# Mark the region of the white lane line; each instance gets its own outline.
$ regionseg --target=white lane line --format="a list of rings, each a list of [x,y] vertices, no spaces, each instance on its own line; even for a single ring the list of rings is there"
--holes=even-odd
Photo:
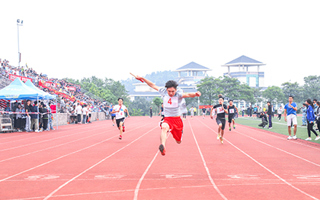
[[[77,175],[60,186],[55,190],[45,197],[44,200],[46,200],[53,196],[53,195],[65,186],[71,182],[85,173],[98,165],[114,155],[124,149],[132,144],[143,137],[144,136],[152,131],[157,128],[159,127],[157,126],[152,129],[148,131],[134,140],[123,147],[119,149],[113,153],[106,157],[90,167],[83,171]]]
[[[104,133],[100,133],[92,135],[87,136],[87,137],[80,138],[76,140],[71,141],[57,145],[42,149],[35,151],[20,155],[8,158],[1,160],[0,159],[0,163],[3,162],[17,158],[18,158],[29,155],[40,152],[51,149],[62,146],[68,144],[72,143],[85,139],[98,135],[105,134],[105,131]],[[96,132],[96,131],[101,129],[102,128],[97,128],[99,129],[94,129],[86,131],[80,132],[82,133],[94,131]],[[104,129],[104,128],[102,129],[103,131]]]
[[[189,120],[188,121],[192,134],[197,146],[199,152],[202,160],[203,162],[204,167],[207,173],[209,179],[211,183],[214,188],[222,198],[222,199],[227,200],[227,199],[222,193],[217,186],[211,176],[210,172],[208,168],[205,160],[201,150],[199,146],[198,142],[196,138],[192,127]]]
[[[261,141],[250,136],[248,136],[240,132],[233,130],[236,132],[246,137],[256,141],[265,145],[273,148],[283,152],[290,155],[305,161],[316,166],[320,167],[320,164],[315,163],[299,156],[284,150],[277,147],[271,145],[267,143]]]
[[[0,143],[1,144],[13,143],[16,142],[24,140],[38,138],[48,136],[50,134],[51,131],[50,131],[46,133],[50,133],[48,134],[41,134],[34,132],[28,133],[24,132],[18,133],[18,132],[15,134],[22,134],[20,135],[13,136],[8,139],[10,139],[14,138],[18,136],[24,136],[24,138],[16,140],[13,140],[5,142]],[[62,135],[63,133],[69,131],[69,129],[65,130],[59,130],[59,131]],[[71,126],[70,129],[71,130],[78,130],[78,129],[78,128],[77,128],[71,129]],[[36,137],[29,137],[32,136],[31,135]],[[6,139],[4,138],[0,138],[1,139]],[[84,128],[79,128],[79,129],[82,129]],[[56,133],[57,131],[53,132]]]
[[[39,165],[36,166],[23,171],[18,173],[2,179],[0,179],[0,182],[2,182],[17,176],[32,170],[43,166],[58,160],[60,159],[68,156],[82,151],[90,148],[103,143],[107,141],[112,139],[113,138],[118,137],[118,135],[117,135],[115,136],[114,136],[99,142],[86,147],[72,152],[59,157],[48,161]],[[136,128],[137,129],[141,127],[145,126],[147,125],[145,125],[141,126]],[[125,132],[127,133],[131,131],[133,131],[132,130]]]
[[[226,141],[235,148],[245,155],[257,164],[276,177],[287,185],[298,191],[303,194],[313,199],[317,200],[319,199],[305,192],[294,186],[290,183],[288,182],[272,171],[256,160],[248,154],[246,153],[242,150],[229,141],[230,140],[224,139]],[[207,125],[202,122],[199,120],[197,121],[199,121],[204,125],[217,134],[217,132],[215,131]]]
[[[68,135],[60,136],[62,137],[57,137],[50,139],[44,140],[37,142],[27,144],[13,147],[5,149],[1,149],[0,152],[5,151],[16,149],[23,147],[30,146],[36,144],[40,144],[40,143],[52,141],[63,138],[76,135],[80,133],[78,132],[76,132],[76,133]]]
[[[136,200],[138,199],[138,195],[140,187],[141,184],[145,176],[149,170],[151,166],[155,160],[159,153],[159,151],[157,151],[157,152],[152,160],[149,164],[148,166],[139,180],[134,192],[134,198],[132,199]]]

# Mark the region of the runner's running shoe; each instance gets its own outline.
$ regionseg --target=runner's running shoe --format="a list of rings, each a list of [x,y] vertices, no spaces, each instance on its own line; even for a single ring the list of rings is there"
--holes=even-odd
[[[293,139],[293,138],[294,137],[290,136],[286,139],[290,140]]]
[[[229,127],[229,131],[231,131],[231,127]]]
[[[319,140],[320,138],[320,136],[317,136],[315,139],[315,140]]]
[[[123,126],[123,132],[125,132],[125,126]]]
[[[309,141],[313,140],[311,138],[306,138],[305,140]]]
[[[220,139],[221,144],[223,144],[223,138],[221,136]]]
[[[159,147],[159,149],[161,153],[161,155],[163,155],[164,156],[166,152],[165,148],[162,143]]]
[[[122,135],[119,135],[119,140],[122,140]]]
[[[236,126],[234,124],[233,128],[236,129]]]
[[[295,134],[292,138],[293,139],[295,139],[296,141],[297,138]]]

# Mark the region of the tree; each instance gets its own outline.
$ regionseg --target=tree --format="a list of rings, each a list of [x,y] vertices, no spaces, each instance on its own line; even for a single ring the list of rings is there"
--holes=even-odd
[[[155,104],[158,109],[157,110],[158,112],[162,103],[162,99],[159,97],[155,97],[153,100],[154,106]]]
[[[220,86],[219,85],[220,79],[217,79],[213,77],[206,77],[199,82],[201,83],[197,85],[198,89],[201,93],[201,95],[200,100],[202,104],[211,105],[213,104],[213,100],[217,98],[218,94],[220,94],[222,89],[218,87]],[[191,102],[186,101],[187,105]]]
[[[309,98],[312,99],[319,97],[320,89],[320,76],[315,76],[309,76],[304,78],[304,81],[305,83],[303,87],[304,99],[305,100]]]
[[[141,97],[136,97],[136,98],[133,102],[129,103],[128,110],[129,108],[129,113],[133,113],[133,112],[141,114],[143,116],[149,115],[149,110],[151,106],[151,102],[146,100],[145,98]]]
[[[227,76],[223,76],[225,77],[219,77],[220,81],[218,83],[218,88],[220,89],[221,93],[222,94],[230,99],[239,99],[240,95],[239,91],[240,87],[240,82],[238,79],[229,77]]]
[[[286,82],[281,85],[284,95],[284,100],[282,101],[286,102],[289,96],[293,96],[296,102],[302,102],[304,101],[303,92],[303,88],[296,82],[294,83]]]
[[[253,88],[244,83],[241,83],[239,89],[239,100],[242,100],[248,103],[255,104],[257,102],[257,98],[261,96],[261,92],[260,92],[259,88]]]
[[[272,87],[268,87],[265,91],[262,92],[262,96],[268,101],[269,101],[273,104],[278,103],[283,103],[284,101],[284,94],[281,88],[277,86],[270,86]]]

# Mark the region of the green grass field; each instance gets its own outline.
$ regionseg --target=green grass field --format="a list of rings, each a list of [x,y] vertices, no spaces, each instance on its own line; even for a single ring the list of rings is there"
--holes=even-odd
[[[281,134],[286,135],[288,135],[288,131],[286,123],[284,120],[283,116],[280,122],[276,117],[272,119],[273,124],[273,128],[270,130],[266,128],[263,130],[265,130]],[[236,123],[244,125],[261,129],[264,129],[257,125],[261,123],[261,119],[253,118],[249,118],[246,117],[242,118],[238,118],[236,119]],[[302,117],[299,117],[298,115],[298,120],[297,137],[301,139],[306,139],[308,136],[307,129],[305,126],[301,126],[302,122]],[[316,137],[312,132],[311,135],[312,141],[310,142],[320,143],[320,140],[316,141],[315,142],[315,137]],[[228,123],[226,126],[226,130],[228,130],[228,125],[229,127]],[[292,129],[292,136],[293,134],[293,127]],[[319,133],[319,131],[315,131],[317,132],[318,135]]]

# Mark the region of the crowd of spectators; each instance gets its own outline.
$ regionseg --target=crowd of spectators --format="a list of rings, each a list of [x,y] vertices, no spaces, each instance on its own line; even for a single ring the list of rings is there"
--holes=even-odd
[[[19,112],[29,112],[37,110],[41,113],[44,111],[50,114],[35,114],[30,115],[26,114],[22,115],[9,115],[11,116],[14,128],[18,131],[30,131],[32,130],[37,131],[53,129],[52,122],[53,115],[51,113],[51,108],[52,104],[56,104],[55,108],[58,113],[67,113],[68,117],[68,123],[75,123],[80,124],[91,123],[91,112],[105,112],[107,118],[109,107],[106,102],[92,98],[82,92],[80,85],[71,83],[63,79],[49,78],[46,74],[38,73],[33,69],[26,66],[17,67],[10,65],[8,60],[0,60],[0,65],[1,80],[5,80],[4,86],[8,85],[12,80],[9,79],[10,74],[30,78],[35,86],[44,91],[57,96],[57,101],[50,101],[48,100],[36,102],[26,101],[15,101],[10,105],[6,106],[6,111]],[[39,124],[32,123],[36,118],[39,122]],[[46,84],[44,85],[39,83],[50,83],[50,85]],[[30,102],[30,106],[26,103]]]

